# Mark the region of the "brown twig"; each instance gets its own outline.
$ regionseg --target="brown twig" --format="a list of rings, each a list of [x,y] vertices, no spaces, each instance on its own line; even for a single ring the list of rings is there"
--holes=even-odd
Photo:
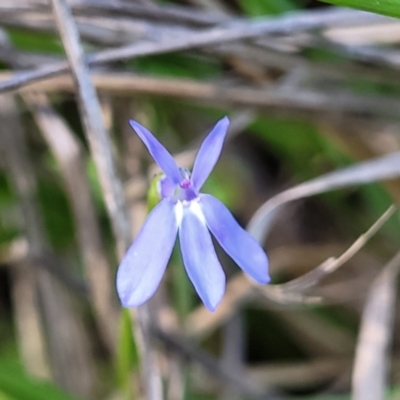
[[[129,216],[125,204],[121,182],[116,172],[116,168],[111,151],[111,144],[103,123],[100,105],[90,78],[89,72],[84,59],[84,54],[80,42],[79,34],[67,3],[65,0],[53,0],[52,5],[55,18],[77,88],[82,118],[84,122],[87,136],[97,169],[113,231],[117,242],[119,257],[120,259],[130,244],[132,237],[129,222]],[[148,335],[148,326],[150,318],[148,309],[146,305],[138,308],[138,319],[137,342],[140,346],[143,378],[145,382],[147,400],[162,400],[162,393],[161,380],[158,368],[155,352],[152,347]]]
[[[238,308],[261,295],[270,302],[277,304],[287,305],[292,306],[296,304],[302,304],[306,303],[317,304],[322,302],[321,296],[307,297],[304,295],[305,291],[315,286],[325,277],[336,270],[353,257],[396,211],[395,207],[391,206],[380,218],[345,251],[337,258],[331,257],[312,270],[295,279],[283,284],[279,284],[275,285],[271,284],[267,286],[256,285],[243,274],[238,274],[228,282],[227,289],[224,298],[215,312],[211,314],[202,306],[198,307],[189,317],[186,322],[187,329],[186,330],[189,335],[200,337],[207,334],[223,322],[228,320],[237,310]]]
[[[170,349],[178,352],[181,356],[198,363],[209,372],[212,376],[221,380],[234,390],[246,395],[254,399],[278,399],[280,398],[271,391],[261,390],[244,376],[244,374],[238,374],[236,371],[226,368],[213,357],[200,349],[196,348],[184,338],[176,335],[169,334],[156,327],[153,327],[153,334],[158,338]]]
[[[400,268],[400,251],[390,261],[379,275],[374,281],[368,294],[362,318],[361,327],[356,352],[352,381],[352,399],[357,400],[371,399],[376,400],[384,398],[387,386],[388,365],[389,363],[388,356],[389,348],[393,333],[393,322],[396,304],[397,275]]]
[[[31,296],[34,292],[33,306],[38,310],[29,309],[34,312],[31,317],[38,316],[41,310],[41,321],[35,324],[31,321],[30,327],[37,328],[42,321],[46,329],[46,338],[32,335],[41,333],[39,329],[23,332],[21,327],[20,332],[27,336],[24,340],[32,341],[34,348],[27,356],[34,354],[37,359],[29,361],[28,366],[33,367],[32,373],[35,373],[36,365],[46,366],[46,354],[41,354],[42,350],[49,349],[49,357],[52,362],[51,374],[57,383],[71,393],[85,397],[93,395],[94,370],[87,340],[86,332],[83,327],[79,315],[74,312],[70,295],[52,276],[45,268],[32,269],[32,264],[37,260],[43,259],[49,251],[47,240],[36,198],[36,178],[30,162],[29,156],[23,133],[23,129],[16,114],[17,108],[14,99],[8,95],[1,95],[0,99],[1,135],[2,145],[15,189],[20,201],[21,209],[24,220],[24,228],[29,246],[28,261],[33,282],[25,281],[16,288],[20,295],[23,288],[27,289],[23,297],[13,297],[20,301],[32,301]],[[23,305],[19,309],[23,314],[18,317],[23,317],[27,308]],[[22,350],[26,350],[26,345],[22,344]],[[33,283],[33,287],[25,286]]]
[[[78,237],[78,242],[83,259],[89,286],[89,294],[93,302],[101,332],[104,340],[110,350],[115,350],[116,342],[117,313],[115,305],[114,293],[109,265],[100,234],[100,228],[96,217],[89,187],[89,183],[87,179],[82,147],[67,125],[51,106],[45,95],[32,93],[24,96],[44,137],[59,163],[60,168],[72,206]]]
[[[378,118],[389,118],[397,120],[399,116],[395,109],[400,108],[400,102],[397,98],[380,96],[363,96],[346,92],[330,92],[296,88],[281,90],[277,88],[269,88],[257,89],[250,86],[210,83],[187,79],[162,78],[128,73],[99,73],[92,74],[93,83],[98,90],[119,95],[129,96],[133,93],[145,94],[162,95],[179,98],[198,100],[217,105],[248,107],[259,109],[277,110],[293,114],[295,111],[309,115],[318,115],[322,113],[329,115],[342,114],[347,117],[362,116],[366,115]],[[56,77],[46,81],[33,83],[19,90],[24,91],[38,90],[43,91],[58,91],[63,90],[74,91],[74,86],[70,77]],[[7,79],[9,73],[0,74],[0,85],[2,79]]]
[[[265,240],[275,220],[286,203],[299,199],[350,186],[364,184],[396,178],[400,175],[400,152],[394,153],[360,163],[321,176],[282,192],[270,199],[259,208],[250,221],[248,225],[249,232],[261,242]]]
[[[327,11],[299,12],[275,18],[269,18],[259,21],[235,21],[222,27],[213,28],[191,33],[186,31],[172,37],[165,36],[160,42],[145,40],[115,49],[106,50],[87,56],[88,65],[94,65],[126,60],[141,56],[156,54],[169,53],[175,51],[186,50],[206,46],[269,35],[286,35],[324,28],[333,24],[339,25],[357,21],[358,23],[385,19],[382,17],[362,12],[340,9],[331,9]],[[66,73],[68,69],[68,63],[62,62],[45,66],[36,70],[17,73],[14,77],[0,84],[0,92],[14,90],[35,81]]]

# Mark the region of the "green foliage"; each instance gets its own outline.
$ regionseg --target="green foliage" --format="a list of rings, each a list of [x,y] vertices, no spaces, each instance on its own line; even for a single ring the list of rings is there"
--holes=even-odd
[[[183,322],[184,317],[188,315],[194,304],[194,291],[183,265],[181,254],[178,243],[176,243],[172,255],[169,268],[172,286],[172,296],[174,308]]]
[[[131,380],[132,378],[132,374],[138,367],[138,352],[133,338],[132,321],[129,309],[123,308],[120,316],[120,320],[116,364],[116,368],[117,382],[119,387],[126,399],[132,399],[133,397]]]
[[[207,180],[202,189],[203,192],[211,194],[216,197],[226,205],[229,209],[234,209],[240,206],[242,197],[241,194],[245,188],[244,185],[244,181],[247,177],[243,167],[237,163],[231,163],[221,160]]]
[[[30,377],[23,372],[18,366],[12,363],[1,361],[0,364],[0,400],[63,400],[77,400],[79,399],[66,393],[47,382]]]
[[[269,117],[271,118],[259,118],[250,126],[250,130],[265,140],[269,147],[273,149],[278,156],[285,160],[286,168],[293,174],[295,178],[301,181],[313,178],[336,167],[344,166],[348,164],[350,160],[332,147],[328,146],[326,142],[312,123],[293,119],[284,119]]]
[[[59,181],[55,180],[50,182],[51,181],[40,180],[38,187],[38,195],[42,213],[48,237],[54,249],[63,250],[70,246],[74,237],[74,227],[71,209],[63,189]]]
[[[15,238],[18,234],[17,226],[14,226],[12,218],[13,211],[17,212],[16,200],[14,196],[9,189],[6,179],[5,175],[0,174],[0,245],[4,243],[8,242]],[[6,216],[11,216],[10,221],[7,221]]]
[[[281,0],[277,1],[263,0],[240,0],[240,4],[242,8],[244,13],[248,15],[253,17],[265,15],[274,15],[279,14],[296,9],[296,6],[294,2],[290,0]]]
[[[150,213],[155,206],[159,203],[161,199],[158,188],[160,180],[162,178],[163,174],[160,173],[153,178],[150,184],[150,186],[147,193],[147,212]]]
[[[41,32],[36,32],[34,34],[30,31],[18,28],[8,28],[7,31],[12,42],[18,49],[27,51],[32,52],[44,52],[59,54],[64,54],[63,49],[61,44],[58,38],[53,34],[49,34]]]
[[[100,221],[100,225],[102,229],[102,236],[105,238],[104,243],[106,243],[111,253],[113,253],[113,247],[114,239],[110,223],[105,206],[101,186],[93,159],[91,158],[87,159],[86,171],[89,181],[90,189],[92,196],[93,202]]]
[[[349,7],[372,12],[386,15],[391,17],[400,18],[400,0],[337,0],[321,0],[321,1],[335,5]]]
[[[178,54],[169,54],[167,55],[157,55],[139,58],[129,62],[128,64],[135,68],[137,71],[166,77],[166,76],[184,78],[193,78],[204,79],[213,77],[221,72],[218,62],[214,61],[206,60],[203,58]]]

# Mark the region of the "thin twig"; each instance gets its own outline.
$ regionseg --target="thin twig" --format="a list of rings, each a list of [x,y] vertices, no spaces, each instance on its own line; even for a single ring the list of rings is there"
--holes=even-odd
[[[221,13],[217,13],[205,12],[198,9],[171,4],[161,6],[155,3],[150,6],[144,5],[113,0],[113,2],[85,0],[74,0],[71,4],[71,10],[74,15],[88,15],[92,16],[98,14],[103,15],[110,15],[115,18],[115,16],[125,16],[158,21],[163,21],[167,20],[169,23],[182,24],[188,24],[196,26],[208,26],[223,22],[228,19]],[[0,6],[0,12],[6,14],[18,13],[30,11],[39,11],[44,14],[50,11],[47,1],[29,1],[28,4]]]
[[[283,284],[275,285],[269,285],[264,287],[257,285],[257,290],[268,298],[278,302],[288,304],[298,302],[304,302],[308,299],[304,296],[304,292],[317,284],[326,276],[332,273],[342,266],[351,258],[355,256],[367,242],[367,241],[373,237],[396,211],[396,207],[392,205],[382,215],[368,230],[364,233],[344,252],[338,258],[332,257],[330,258],[309,272],[295,279]],[[311,297],[308,302],[320,302],[322,299],[315,297]]]
[[[44,234],[44,229],[38,208],[35,193],[36,189],[33,175],[23,135],[23,129],[16,115],[16,104],[14,98],[9,95],[0,95],[0,138],[2,157],[9,174],[11,182],[18,197],[20,211],[23,217],[23,233],[27,239],[29,256],[40,256],[46,249]],[[22,259],[12,275],[13,279],[12,291],[15,310],[15,322],[18,335],[17,341],[25,367],[29,373],[35,376],[49,379],[52,375],[46,350],[46,341],[39,308],[37,295],[38,283],[36,275],[41,273],[32,269],[29,257]]]
[[[201,337],[209,333],[217,326],[226,321],[236,312],[238,308],[247,303],[256,299],[260,294],[270,302],[277,304],[292,306],[307,303],[315,304],[323,302],[320,297],[304,297],[304,291],[317,284],[322,278],[338,269],[361,249],[369,239],[373,237],[382,226],[396,211],[396,207],[391,206],[378,220],[345,251],[340,256],[336,258],[331,257],[309,272],[295,279],[283,284],[263,286],[256,284],[248,279],[245,274],[238,274],[228,282],[227,289],[224,297],[216,311],[211,315],[203,305],[199,307],[187,318],[186,331],[191,336]]]
[[[111,151],[111,144],[103,123],[101,108],[91,81],[88,69],[84,59],[84,54],[80,42],[79,34],[66,1],[62,0],[53,0],[52,3],[55,19],[60,31],[61,38],[71,67],[71,72],[77,85],[81,113],[86,129],[86,133],[96,165],[105,198],[106,205],[113,229],[114,235],[117,241],[119,256],[121,258],[131,242],[131,234],[128,213],[126,209],[121,182],[116,172],[116,168]],[[147,400],[162,400],[161,380],[154,351],[151,346],[148,336],[148,326],[150,318],[147,306],[143,306],[138,309],[138,334],[137,341],[140,347]]]
[[[266,88],[258,89],[248,86],[229,84],[210,83],[187,79],[163,78],[129,73],[105,72],[99,72],[91,74],[93,83],[97,89],[110,93],[126,96],[130,96],[134,93],[160,95],[204,101],[208,104],[245,107],[251,107],[259,109],[271,109],[289,113],[295,111],[304,113],[308,115],[324,113],[328,115],[342,114],[348,117],[365,115],[396,120],[400,117],[396,111],[400,106],[400,102],[396,97],[378,96],[363,96],[340,91],[330,92],[295,88],[282,90],[274,88]],[[65,76],[34,83],[20,89],[20,91],[38,90],[43,91],[74,91],[74,86],[70,77]],[[2,79],[7,79],[10,73],[0,73],[0,86]]]
[[[233,389],[254,399],[263,399],[276,400],[280,398],[270,391],[260,389],[245,377],[243,373],[238,373],[235,371],[227,368],[210,355],[200,349],[196,348],[189,342],[185,338],[170,334],[163,331],[157,327],[153,327],[152,330],[154,335],[160,339],[171,350],[176,351],[182,356],[198,363],[209,372],[211,376],[220,379]]]
[[[98,322],[104,340],[110,350],[115,350],[116,340],[117,315],[110,269],[100,234],[100,228],[96,217],[89,187],[89,183],[87,179],[82,147],[67,125],[51,106],[45,95],[37,93],[24,96],[43,135],[55,156],[59,164],[74,213],[76,227],[78,234],[78,243],[83,256],[86,273],[90,288],[89,293],[92,299]]]
[[[102,121],[102,116],[101,109],[86,66],[82,49],[79,42],[79,35],[68,9],[68,5],[62,1],[53,1],[54,12],[56,21],[59,27],[61,36],[67,55],[71,67],[71,71],[77,88],[77,94],[80,101],[81,112],[86,129],[87,136],[98,171],[99,177],[104,193],[107,209],[109,213],[113,230],[118,246],[120,255],[122,255],[131,242],[131,235],[128,214],[125,207],[121,183],[117,175],[115,164],[111,152],[111,143]]]
[[[33,289],[35,294],[34,305],[37,309],[32,316],[41,312],[41,322],[46,329],[46,337],[32,337],[37,331],[19,331],[28,337],[22,340],[33,340],[37,351],[48,350],[52,365],[51,374],[57,383],[69,392],[78,396],[91,397],[93,393],[95,372],[86,331],[83,326],[79,315],[74,310],[71,296],[52,276],[47,270],[42,268],[32,269],[32,263],[45,257],[50,251],[36,197],[36,178],[31,164],[27,147],[24,138],[23,129],[17,116],[17,108],[13,97],[9,95],[1,95],[0,100],[1,134],[2,144],[16,191],[20,200],[21,209],[24,220],[24,228],[29,246],[28,260],[31,273],[34,277],[34,288],[28,288],[28,292]],[[36,359],[27,365],[44,366],[46,355],[35,352]],[[33,301],[28,297],[14,298],[21,301]],[[42,340],[45,344],[39,345]]]
[[[400,176],[400,152],[395,152],[384,156],[356,164],[318,177],[307,182],[305,182],[278,194],[270,199],[261,206],[253,216],[248,225],[248,230],[256,239],[262,243],[267,236],[275,221],[285,204],[291,201],[350,186],[370,183],[385,180],[392,179]]]
[[[207,29],[193,33],[186,32],[174,37],[165,36],[160,43],[147,40],[118,48],[98,52],[87,57],[88,64],[94,65],[126,60],[141,56],[156,54],[169,53],[174,51],[185,50],[206,46],[269,35],[285,35],[324,28],[333,24],[338,25],[347,24],[351,22],[365,23],[384,20],[386,18],[367,13],[337,8],[333,8],[328,10],[307,12],[298,12],[275,18],[268,18],[258,21],[235,21],[223,27]],[[36,70],[17,73],[14,77],[0,84],[0,92],[14,90],[35,81],[66,73],[68,69],[68,62],[62,62],[48,65]]]
[[[393,334],[393,322],[395,313],[396,293],[397,286],[396,279],[400,266],[400,252],[398,252],[385,267],[379,275],[374,281],[368,294],[362,318],[361,327],[356,350],[356,354],[352,380],[352,387],[353,391],[352,396],[352,400],[381,400],[385,398],[385,394],[387,383],[388,368],[389,360],[389,347]]]

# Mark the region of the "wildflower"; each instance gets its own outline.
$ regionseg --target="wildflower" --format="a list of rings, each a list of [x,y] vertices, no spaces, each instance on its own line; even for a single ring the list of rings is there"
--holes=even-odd
[[[178,231],[183,261],[188,275],[201,299],[209,310],[214,311],[221,300],[225,291],[225,275],[215,252],[210,231],[224,250],[245,272],[258,282],[264,284],[269,282],[268,259],[258,242],[239,225],[226,207],[213,196],[199,192],[219,158],[230,120],[226,117],[219,121],[201,145],[195,161],[192,174],[188,170],[178,167],[171,155],[147,129],[132,119],[130,123],[164,174],[159,183],[158,189],[162,199],[149,214],[141,230],[120,264],[117,275],[117,290],[123,306],[128,307],[137,306],[148,300],[154,293],[159,285],[171,255]]]

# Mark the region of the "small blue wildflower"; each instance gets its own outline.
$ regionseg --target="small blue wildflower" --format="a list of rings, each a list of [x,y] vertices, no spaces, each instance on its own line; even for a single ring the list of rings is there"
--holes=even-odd
[[[209,310],[214,311],[221,300],[225,291],[225,275],[216,254],[209,230],[221,246],[242,269],[258,282],[264,284],[269,282],[268,259],[258,242],[239,225],[226,207],[213,196],[199,192],[215,165],[220,155],[230,120],[225,116],[216,125],[201,145],[195,161],[192,174],[185,169],[178,167],[171,155],[148,130],[134,120],[129,121],[132,127],[146,146],[152,156],[165,175],[160,179],[158,189],[162,199],[148,216],[141,230],[120,264],[117,275],[117,290],[123,306],[128,307],[138,306],[148,300],[155,292],[159,285],[171,255],[178,231],[183,260],[187,273],[202,301]]]

